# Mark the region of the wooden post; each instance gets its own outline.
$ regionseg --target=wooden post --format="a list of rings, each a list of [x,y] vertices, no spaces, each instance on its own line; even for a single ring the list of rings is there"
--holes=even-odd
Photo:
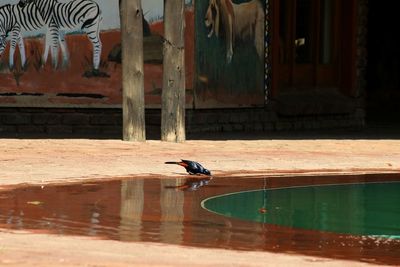
[[[161,141],[178,142],[185,141],[185,69],[184,52],[185,6],[184,0],[164,0],[164,39],[163,79],[162,102]]]
[[[141,0],[122,0],[120,8],[121,16],[122,55],[122,76],[123,98],[123,140],[128,141],[145,141],[145,121],[144,88],[143,53],[143,33],[142,18],[143,14],[141,4]]]

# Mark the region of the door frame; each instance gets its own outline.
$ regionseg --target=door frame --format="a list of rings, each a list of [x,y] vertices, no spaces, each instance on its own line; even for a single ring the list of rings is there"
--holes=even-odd
[[[342,0],[340,7],[341,18],[337,19],[338,23],[337,27],[340,32],[341,37],[338,41],[338,45],[337,49],[338,53],[337,61],[338,67],[338,84],[340,92],[348,96],[357,96],[357,47],[358,15],[358,0]],[[271,38],[271,52],[270,56],[271,64],[271,97],[276,97],[280,90],[279,85],[279,81],[280,75],[284,75],[278,70],[280,69],[279,54],[280,39],[279,28],[279,0],[269,0],[271,24],[270,30]]]

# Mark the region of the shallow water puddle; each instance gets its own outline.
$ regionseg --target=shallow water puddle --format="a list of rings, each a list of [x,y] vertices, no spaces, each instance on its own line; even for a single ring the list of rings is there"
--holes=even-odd
[[[261,250],[337,258],[359,260],[378,263],[395,264],[400,263],[400,239],[392,238],[399,229],[400,223],[391,221],[390,231],[376,232],[342,231],[329,227],[332,223],[340,226],[344,216],[352,220],[353,229],[361,229],[372,220],[379,226],[379,214],[368,213],[374,195],[368,195],[364,186],[357,193],[329,188],[325,194],[317,191],[330,186],[308,187],[314,185],[374,182],[389,182],[393,185],[399,186],[400,175],[394,174],[379,175],[333,176],[317,177],[313,176],[250,178],[240,177],[211,179],[195,177],[182,177],[171,179],[144,179],[138,178],[77,184],[22,187],[0,192],[0,227],[63,234],[74,234],[126,241],[158,242],[203,247],[209,247],[248,250]],[[239,211],[239,216],[234,216],[231,211],[226,217],[201,208],[201,201],[212,197],[241,191],[261,192],[261,196],[255,196],[245,199],[228,199],[223,205]],[[274,190],[274,188],[295,187],[304,189],[296,193],[275,193],[284,189]],[[399,207],[399,202],[393,203],[388,202],[384,204],[386,211],[392,212]],[[395,199],[399,199],[400,191],[388,187],[384,191],[391,191]],[[309,220],[315,220],[320,225],[319,229],[304,226],[311,225]],[[252,214],[263,220],[250,221],[245,214]],[[329,195],[334,203],[326,204],[323,195]],[[276,212],[275,207],[282,208],[284,204],[283,213]],[[332,210],[347,212],[337,213],[330,217]],[[400,218],[389,214],[392,221]],[[222,208],[222,204],[214,204],[214,208]],[[264,197],[264,192],[269,192],[269,198]],[[271,219],[274,212],[276,221]],[[301,224],[293,224],[296,220]]]

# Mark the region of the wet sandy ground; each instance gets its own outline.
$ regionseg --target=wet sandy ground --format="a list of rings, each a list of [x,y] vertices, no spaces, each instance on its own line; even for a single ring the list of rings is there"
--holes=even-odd
[[[249,252],[215,249],[202,249],[152,243],[142,243],[122,242],[107,240],[93,240],[82,237],[59,236],[42,234],[35,234],[20,232],[8,233],[0,232],[0,266],[39,266],[43,267],[62,266],[160,266],[194,267],[205,266],[219,267],[228,266],[258,267],[263,266],[306,266],[320,264],[326,266],[364,266],[368,264],[349,261],[335,260],[321,258],[262,252]]]
[[[78,181],[82,179],[106,179],[139,175],[175,177],[185,175],[184,170],[174,165],[163,165],[164,161],[187,159],[197,160],[212,171],[215,176],[251,174],[265,175],[310,174],[400,172],[400,141],[395,139],[348,140],[344,139],[306,140],[250,140],[216,141],[189,141],[179,144],[150,141],[143,143],[131,143],[114,140],[55,140],[43,139],[33,140],[1,139],[0,144],[0,188],[26,183],[42,184]],[[359,266],[368,264],[286,254],[277,254],[265,252],[245,252],[211,249],[187,248],[177,246],[148,243],[131,243],[103,240],[95,240],[81,237],[48,235],[39,233],[13,232],[2,230],[0,234],[0,265],[12,266],[191,266],[288,266],[318,264],[330,266]]]

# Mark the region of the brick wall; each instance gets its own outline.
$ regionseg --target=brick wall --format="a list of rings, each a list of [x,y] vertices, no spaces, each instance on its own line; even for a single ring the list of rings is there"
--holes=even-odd
[[[72,138],[107,138],[120,139],[122,135],[122,111],[118,109],[96,109],[20,108],[0,108],[0,137],[9,137]],[[358,128],[364,126],[364,113],[362,109],[357,109],[355,113],[347,114],[323,115],[295,116],[282,116],[271,110],[259,108],[250,109],[224,109],[186,110],[186,129],[188,135],[197,133],[216,132],[240,132],[244,131],[251,132],[270,132],[290,130],[303,130],[337,128]],[[146,113],[146,129],[147,137],[153,139],[159,139],[160,133],[161,110],[149,109]]]
[[[104,135],[119,136],[122,126],[120,110],[114,109],[59,109],[55,108],[51,109],[43,108],[0,108],[0,136],[5,137],[44,136],[61,137],[70,136],[68,137],[81,136],[99,136]]]

